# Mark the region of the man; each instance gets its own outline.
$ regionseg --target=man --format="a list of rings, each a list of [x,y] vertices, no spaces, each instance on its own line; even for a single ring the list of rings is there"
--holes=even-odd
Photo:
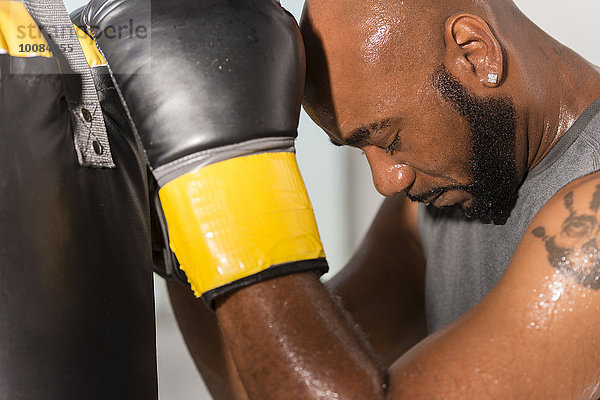
[[[217,398],[298,399],[326,398],[387,399],[550,399],[594,399],[600,397],[600,362],[595,331],[600,319],[598,242],[600,102],[600,70],[556,42],[529,21],[510,0],[482,1],[343,2],[309,0],[301,26],[306,46],[308,74],[303,106],[336,144],[360,147],[369,161],[377,189],[387,198],[362,246],[345,270],[328,284],[366,335],[367,345],[314,274],[293,274],[242,288],[217,303],[216,318],[221,326],[175,285],[170,288],[176,312],[192,353]],[[423,293],[430,336],[405,351],[425,336]],[[407,198],[427,204],[418,207]],[[426,263],[426,291],[422,286]]]

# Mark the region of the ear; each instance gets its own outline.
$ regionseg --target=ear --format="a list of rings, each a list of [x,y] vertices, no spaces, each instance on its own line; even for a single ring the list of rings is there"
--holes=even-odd
[[[482,19],[476,16],[468,14],[459,14],[448,19],[445,26],[446,60],[449,71],[459,77],[474,78],[487,87],[495,87],[501,84],[503,77],[503,59],[502,48],[486,22]]]

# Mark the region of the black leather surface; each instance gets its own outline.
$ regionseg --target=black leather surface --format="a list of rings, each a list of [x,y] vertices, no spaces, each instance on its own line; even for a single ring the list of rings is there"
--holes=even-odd
[[[145,159],[126,123],[115,92],[107,76],[94,76],[102,89],[99,95],[103,109],[116,169],[80,168],[75,155],[69,117],[59,75],[30,75],[10,74],[7,68],[9,55],[0,55],[0,188],[2,195],[0,208],[0,399],[157,399],[157,392],[150,233]],[[47,71],[57,67],[52,60],[22,58],[14,61],[22,71],[28,71],[27,62]]]
[[[256,138],[284,136],[295,137],[305,72],[303,44],[295,20],[273,0],[171,0],[93,0],[83,11],[117,78],[146,148],[151,166],[157,167],[191,153]],[[132,40],[125,29],[121,35],[114,35],[114,28],[133,25],[134,30],[140,26],[149,28],[151,40]],[[130,70],[132,65],[139,68],[135,74],[118,74]]]

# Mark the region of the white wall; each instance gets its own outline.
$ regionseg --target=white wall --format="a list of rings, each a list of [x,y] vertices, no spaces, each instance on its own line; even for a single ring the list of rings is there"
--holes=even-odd
[[[326,136],[303,112],[300,125],[297,146],[298,159],[315,211],[320,231],[332,270],[336,271],[344,265],[367,228],[381,201],[381,196],[374,190],[365,160],[356,150],[334,148],[328,141]],[[600,0],[516,0],[517,4],[530,18],[558,40],[566,44],[595,64],[600,65]],[[209,399],[188,355],[174,323],[161,279],[157,279],[157,321],[160,388],[161,400]],[[299,19],[303,2],[299,0],[281,0],[282,4]],[[85,2],[78,0],[66,0],[67,6],[72,10]]]
[[[81,6],[85,5],[89,1],[81,0],[64,0],[64,4],[66,5],[68,11],[70,12],[76,9]]]
[[[515,2],[523,12],[539,26],[556,39],[577,52],[596,65],[600,65],[600,0],[516,0]]]

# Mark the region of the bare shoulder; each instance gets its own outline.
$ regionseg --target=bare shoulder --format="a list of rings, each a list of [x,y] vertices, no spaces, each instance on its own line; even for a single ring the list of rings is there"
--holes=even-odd
[[[540,252],[539,244],[544,244],[541,248],[547,262],[558,272],[571,278],[584,287],[596,290],[600,289],[600,261],[598,251],[600,236],[600,172],[595,172],[572,182],[557,192],[539,212],[532,222],[521,244],[521,252],[530,253],[535,249]]]
[[[575,180],[564,187],[557,192],[540,211],[536,219],[540,219],[551,218],[551,212],[563,209],[570,214],[578,211],[587,213],[591,212],[595,214],[600,206],[600,171],[598,171]],[[577,207],[583,207],[583,209],[576,210]]]
[[[526,231],[505,273],[493,289],[471,310],[409,351],[392,366],[390,377],[392,387],[402,387],[402,392],[396,398],[458,399],[471,398],[543,398],[596,400],[600,397],[600,354],[597,350],[597,328],[600,324],[600,171],[574,181],[556,193],[540,210]]]

